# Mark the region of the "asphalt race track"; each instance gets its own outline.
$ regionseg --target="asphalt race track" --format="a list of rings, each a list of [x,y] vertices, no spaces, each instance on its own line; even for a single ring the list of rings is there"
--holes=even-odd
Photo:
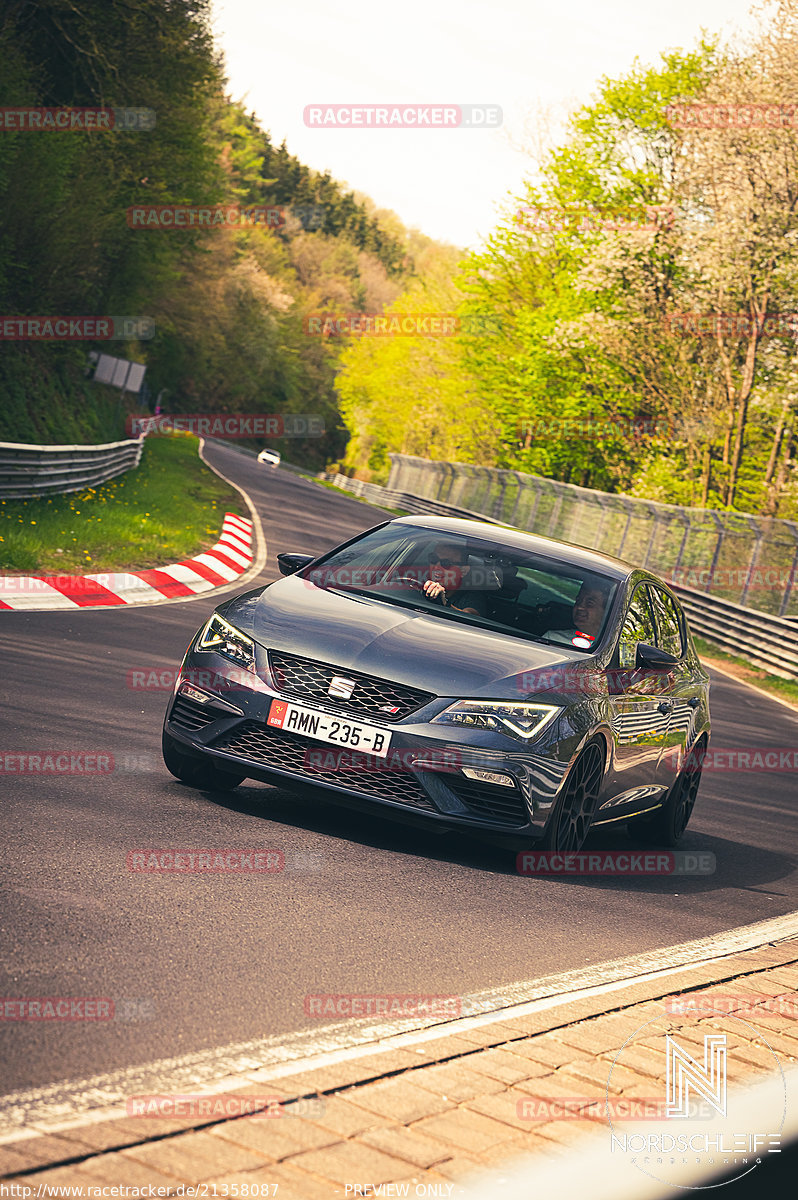
[[[715,852],[718,870],[711,877],[542,879],[517,876],[512,852],[457,835],[428,833],[251,782],[226,796],[189,789],[169,776],[160,759],[160,728],[169,691],[132,688],[133,671],[175,670],[193,632],[215,605],[209,597],[148,608],[0,615],[0,698],[6,715],[2,754],[93,753],[113,755],[112,774],[79,776],[3,775],[0,997],[112,997],[122,1018],[107,1022],[0,1022],[2,1094],[241,1041],[287,1035],[319,1023],[305,1014],[304,996],[322,993],[464,995],[682,942],[798,909],[798,875],[791,850],[798,842],[798,790],[795,772],[708,771],[682,848]],[[384,519],[381,511],[216,445],[208,449],[208,458],[248,490],[262,517],[269,551],[263,583],[275,579],[277,551],[318,552]],[[712,687],[713,748],[798,748],[798,714],[716,673]],[[148,848],[280,849],[287,868],[280,874],[161,875],[132,873],[125,864],[129,850]],[[621,829],[594,835],[591,845],[631,848]]]

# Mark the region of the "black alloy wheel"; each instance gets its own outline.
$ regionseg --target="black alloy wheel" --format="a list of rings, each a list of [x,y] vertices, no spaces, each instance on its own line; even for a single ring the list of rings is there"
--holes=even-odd
[[[649,818],[629,822],[627,828],[629,833],[638,840],[648,844],[668,848],[676,846],[684,833],[692,814],[701,780],[704,759],[707,747],[703,739],[687,755],[681,771],[674,781],[663,805]]]
[[[574,853],[580,850],[587,836],[596,808],[604,771],[604,755],[598,743],[592,742],[582,751],[572,769],[563,795],[541,843],[543,848],[563,853]]]

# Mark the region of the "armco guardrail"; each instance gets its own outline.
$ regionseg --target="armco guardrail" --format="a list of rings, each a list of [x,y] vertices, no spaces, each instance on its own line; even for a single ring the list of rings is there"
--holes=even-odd
[[[744,658],[753,665],[786,679],[798,679],[798,626],[791,621],[737,605],[708,594],[671,584],[674,591],[679,595],[693,631],[729,653]]]
[[[694,632],[727,652],[744,658],[753,665],[785,679],[798,679],[798,625],[793,621],[741,606],[715,596],[667,581],[680,597]],[[473,510],[456,507],[442,502],[340,475],[332,475],[321,473],[320,477],[351,493],[377,505],[419,514],[430,513],[484,520],[497,524],[501,522]],[[655,564],[648,568],[658,574]]]
[[[503,524],[476,511],[458,507],[405,492],[394,490],[364,481],[337,474],[322,473],[316,477],[326,480],[334,485],[376,505],[411,513],[425,514],[429,513],[488,521],[495,524]]]
[[[138,465],[142,454],[143,438],[133,439],[97,445],[37,445],[0,442],[0,498],[29,498],[73,492],[102,483]]]
[[[440,461],[393,453],[388,488],[478,512],[490,518],[555,539],[589,547],[645,566],[669,581],[745,607],[753,606],[779,617],[798,617],[798,522],[724,510],[693,508],[594,490],[521,472],[471,464]]]

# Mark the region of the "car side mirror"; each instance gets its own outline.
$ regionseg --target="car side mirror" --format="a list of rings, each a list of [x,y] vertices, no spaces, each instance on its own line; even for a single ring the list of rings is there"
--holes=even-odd
[[[656,671],[667,672],[678,660],[675,655],[649,644],[639,642],[636,648],[635,665],[637,669],[646,668]]]
[[[281,553],[277,555],[277,561],[281,574],[287,576],[295,573],[314,561],[315,555],[297,553]]]

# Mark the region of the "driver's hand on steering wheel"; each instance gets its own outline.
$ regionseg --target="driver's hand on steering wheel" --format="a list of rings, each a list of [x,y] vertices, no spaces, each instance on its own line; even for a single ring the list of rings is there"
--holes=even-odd
[[[428,579],[424,584],[422,590],[427,597],[432,600],[439,600],[442,604],[446,605],[446,591],[442,584]]]

